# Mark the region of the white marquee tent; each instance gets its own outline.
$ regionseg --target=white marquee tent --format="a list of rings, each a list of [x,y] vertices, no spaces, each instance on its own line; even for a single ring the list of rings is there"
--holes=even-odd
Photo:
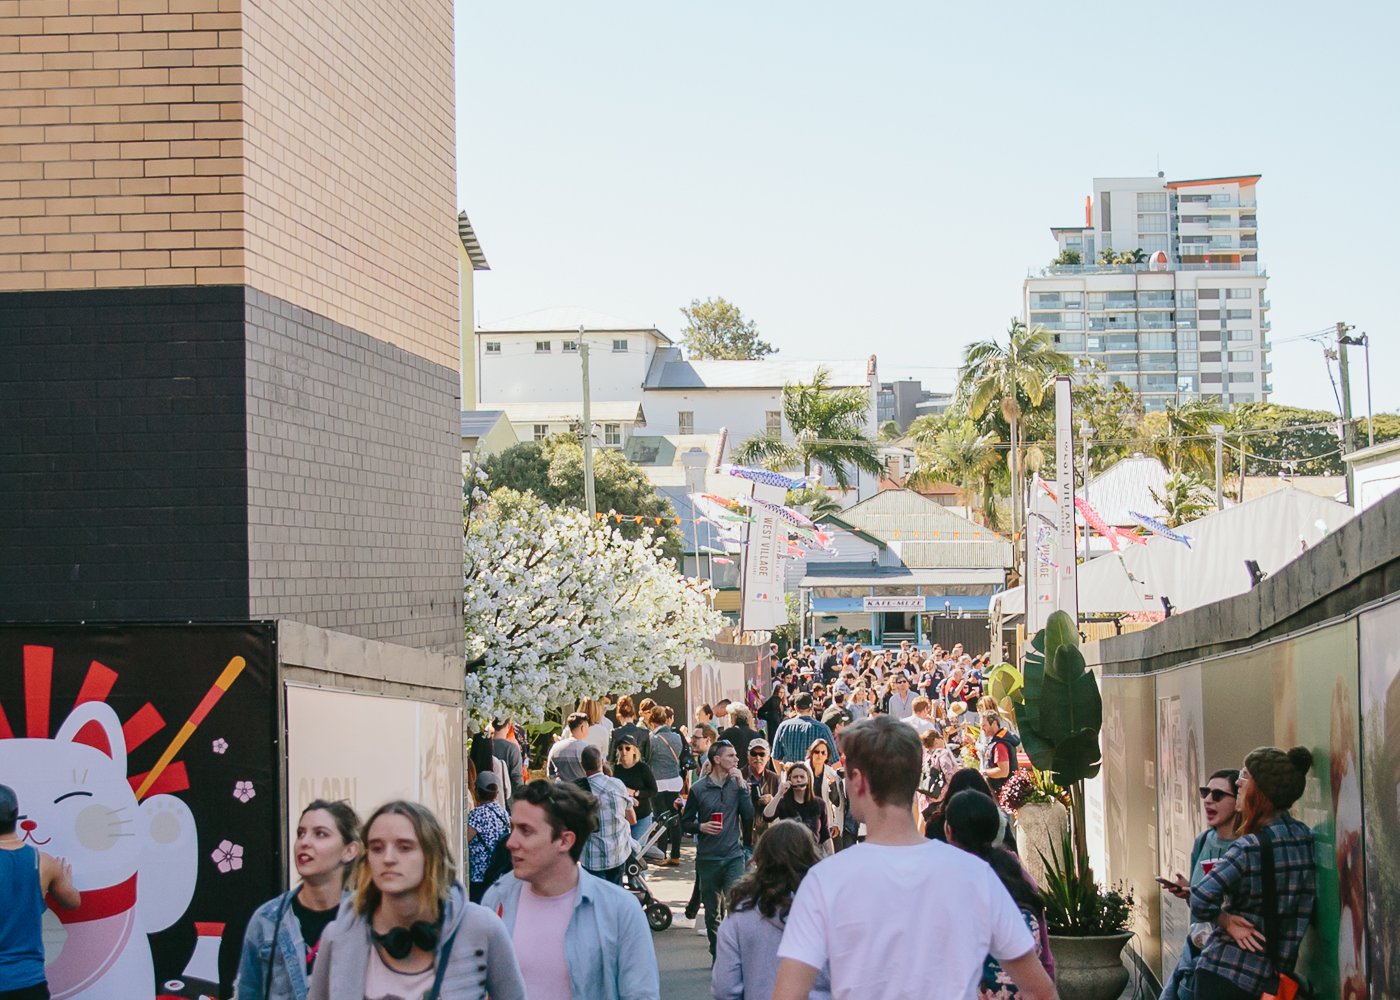
[[[1248,591],[1252,584],[1245,560],[1254,560],[1265,573],[1273,574],[1352,517],[1355,511],[1346,505],[1289,487],[1213,513],[1176,529],[1191,538],[1191,546],[1156,536],[1148,536],[1145,545],[1124,541],[1118,554],[1108,553],[1080,566],[1078,580],[1080,616],[1162,611],[1164,595],[1178,613]],[[1024,590],[1019,586],[994,597],[990,611],[993,622],[1024,614]]]

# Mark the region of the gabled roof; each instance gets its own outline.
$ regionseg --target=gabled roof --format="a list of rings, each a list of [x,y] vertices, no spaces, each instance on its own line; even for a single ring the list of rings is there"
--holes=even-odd
[[[555,401],[535,403],[503,403],[498,405],[513,423],[561,423],[580,420],[582,415],[582,401]],[[645,420],[640,401],[592,401],[590,409],[590,419],[595,422],[625,422],[645,426]]]
[[[1152,496],[1153,489],[1162,495],[1169,474],[1164,465],[1154,457],[1137,455],[1117,461],[1089,481],[1087,491],[1087,500],[1109,525],[1137,528],[1139,524],[1127,514],[1129,510],[1159,518],[1167,513]]]
[[[940,504],[908,489],[882,491],[844,510],[840,516],[841,521],[895,546],[903,563],[912,567],[1006,568],[1012,564],[1011,542],[993,530],[957,514]]]
[[[782,389],[785,385],[809,382],[818,368],[825,368],[830,376],[830,385],[834,388],[870,386],[872,359],[831,361],[789,360],[764,359],[758,360],[686,360],[678,348],[657,352],[643,387],[648,391],[667,390],[740,389]]]
[[[480,438],[488,433],[502,420],[509,420],[503,410],[473,410],[461,412],[461,437],[466,438],[471,437]]]
[[[461,243],[473,265],[473,270],[486,270],[490,269],[477,237],[465,211],[461,211],[458,217],[458,232]]]
[[[577,333],[581,327],[590,332],[640,332],[652,334],[668,345],[673,342],[653,324],[634,322],[612,315],[580,307],[554,307],[533,311],[484,324],[477,331],[478,335],[498,333]]]

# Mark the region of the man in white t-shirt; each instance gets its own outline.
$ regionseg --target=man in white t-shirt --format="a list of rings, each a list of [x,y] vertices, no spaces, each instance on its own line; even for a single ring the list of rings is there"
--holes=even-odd
[[[928,697],[921,695],[913,699],[913,714],[901,720],[905,724],[913,728],[919,736],[936,728],[936,724],[931,715],[932,703]]]
[[[943,842],[924,840],[914,823],[913,800],[920,776],[922,749],[914,729],[888,716],[874,716],[845,727],[841,736],[850,809],[867,828],[867,840],[826,859],[809,871],[796,895],[778,953],[780,963],[772,1000],[806,1000],[822,968],[829,967],[833,1000],[970,1000],[976,996],[986,956],[994,956],[1020,989],[1021,1000],[1057,1000],[1055,986],[1041,964],[1021,912],[990,867],[981,860]]]

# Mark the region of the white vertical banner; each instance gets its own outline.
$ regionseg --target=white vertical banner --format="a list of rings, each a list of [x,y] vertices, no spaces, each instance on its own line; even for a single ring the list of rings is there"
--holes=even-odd
[[[1070,377],[1061,375],[1055,379],[1055,419],[1056,519],[1057,560],[1055,570],[1056,584],[1055,609],[1065,611],[1077,625],[1078,620],[1076,538],[1075,533],[1075,500],[1072,394]]]
[[[1025,594],[1028,638],[1044,627],[1050,614],[1057,606],[1056,601],[1057,569],[1059,556],[1055,526],[1055,502],[1048,493],[1048,485],[1036,473],[1032,479],[1025,526],[1026,554]]]
[[[784,596],[785,583],[782,556],[786,541],[786,531],[780,517],[756,505],[751,510],[755,521],[746,527],[743,559],[743,583],[741,617],[741,630],[767,630],[785,624],[788,618]],[[786,489],[752,482],[752,497],[779,505],[786,501]]]

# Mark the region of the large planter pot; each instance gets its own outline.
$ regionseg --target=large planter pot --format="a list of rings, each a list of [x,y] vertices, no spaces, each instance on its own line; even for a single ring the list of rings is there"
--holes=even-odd
[[[1052,848],[1059,850],[1064,832],[1068,829],[1068,812],[1062,803],[1057,802],[1024,804],[1016,813],[1016,827],[1015,836],[1018,855],[1029,874],[1042,889],[1046,886],[1045,867],[1041,860],[1042,853],[1046,858],[1052,857]]]
[[[1130,978],[1128,969],[1122,961],[1121,952],[1133,935],[1125,932],[1110,935],[1094,936],[1072,936],[1048,935],[1056,969],[1056,980],[1059,995],[1077,1000],[1117,1000]]]

